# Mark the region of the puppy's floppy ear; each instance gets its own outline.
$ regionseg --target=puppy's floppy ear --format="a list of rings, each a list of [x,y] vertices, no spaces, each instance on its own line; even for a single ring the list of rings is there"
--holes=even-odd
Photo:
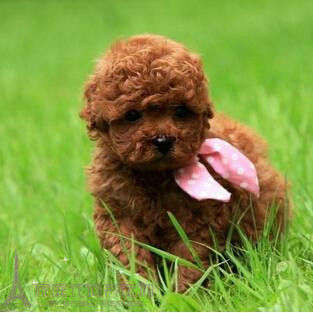
[[[208,99],[207,102],[207,108],[206,115],[208,119],[210,119],[214,117],[213,106],[213,101],[210,99]]]
[[[213,107],[213,103],[208,97],[206,108],[207,106],[207,108],[203,115],[203,119],[205,127],[205,128],[209,129],[210,128],[210,124],[209,120],[213,118],[214,116]]]
[[[84,97],[85,105],[79,114],[81,118],[85,120],[87,124],[87,127],[89,136],[92,140],[96,140],[99,136],[101,131],[107,131],[107,124],[102,118],[97,115],[95,105],[96,96],[97,90],[97,86],[98,82],[95,76],[92,76],[86,84],[84,91]]]

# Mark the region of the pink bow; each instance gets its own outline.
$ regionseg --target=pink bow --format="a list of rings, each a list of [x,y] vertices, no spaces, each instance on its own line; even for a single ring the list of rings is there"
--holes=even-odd
[[[199,149],[198,155],[200,155],[210,164],[214,171],[233,184],[238,186],[254,194],[258,197],[259,195],[259,184],[255,167],[249,159],[233,146],[227,142],[217,138],[206,139]],[[199,162],[198,157],[196,157],[191,163],[174,171],[174,177],[176,182],[180,187],[182,189],[192,197],[198,200],[211,199],[219,200],[227,203],[230,199],[231,194],[218,183],[207,170],[205,166]]]

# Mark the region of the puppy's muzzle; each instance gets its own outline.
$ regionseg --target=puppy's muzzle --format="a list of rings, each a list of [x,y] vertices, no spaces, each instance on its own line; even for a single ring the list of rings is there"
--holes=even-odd
[[[175,140],[174,138],[163,135],[159,135],[161,136],[157,136],[153,141],[153,143],[156,147],[158,151],[162,153],[164,155],[168,153],[173,146]]]

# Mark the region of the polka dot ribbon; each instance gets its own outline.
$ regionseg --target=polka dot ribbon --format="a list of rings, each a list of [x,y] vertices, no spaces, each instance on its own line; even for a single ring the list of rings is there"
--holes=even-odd
[[[201,155],[210,165],[214,171],[233,184],[247,190],[258,197],[259,195],[259,184],[255,167],[250,160],[232,145],[225,141],[217,138],[206,139],[199,149],[198,155]],[[207,170],[205,166],[199,162],[198,157],[196,157],[193,162],[175,171],[174,176],[176,182],[180,187],[182,189],[192,197],[198,200],[213,199],[224,202],[228,202],[230,200],[231,194],[218,183]]]

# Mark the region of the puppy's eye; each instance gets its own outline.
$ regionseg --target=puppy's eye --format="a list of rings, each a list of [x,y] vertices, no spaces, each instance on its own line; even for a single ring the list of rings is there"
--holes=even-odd
[[[191,113],[189,109],[184,105],[181,105],[177,107],[175,111],[175,117],[180,118],[180,119],[185,118]]]
[[[133,122],[141,118],[142,116],[141,112],[139,111],[133,110],[131,110],[127,112],[126,113],[124,117],[127,121],[132,122]]]

